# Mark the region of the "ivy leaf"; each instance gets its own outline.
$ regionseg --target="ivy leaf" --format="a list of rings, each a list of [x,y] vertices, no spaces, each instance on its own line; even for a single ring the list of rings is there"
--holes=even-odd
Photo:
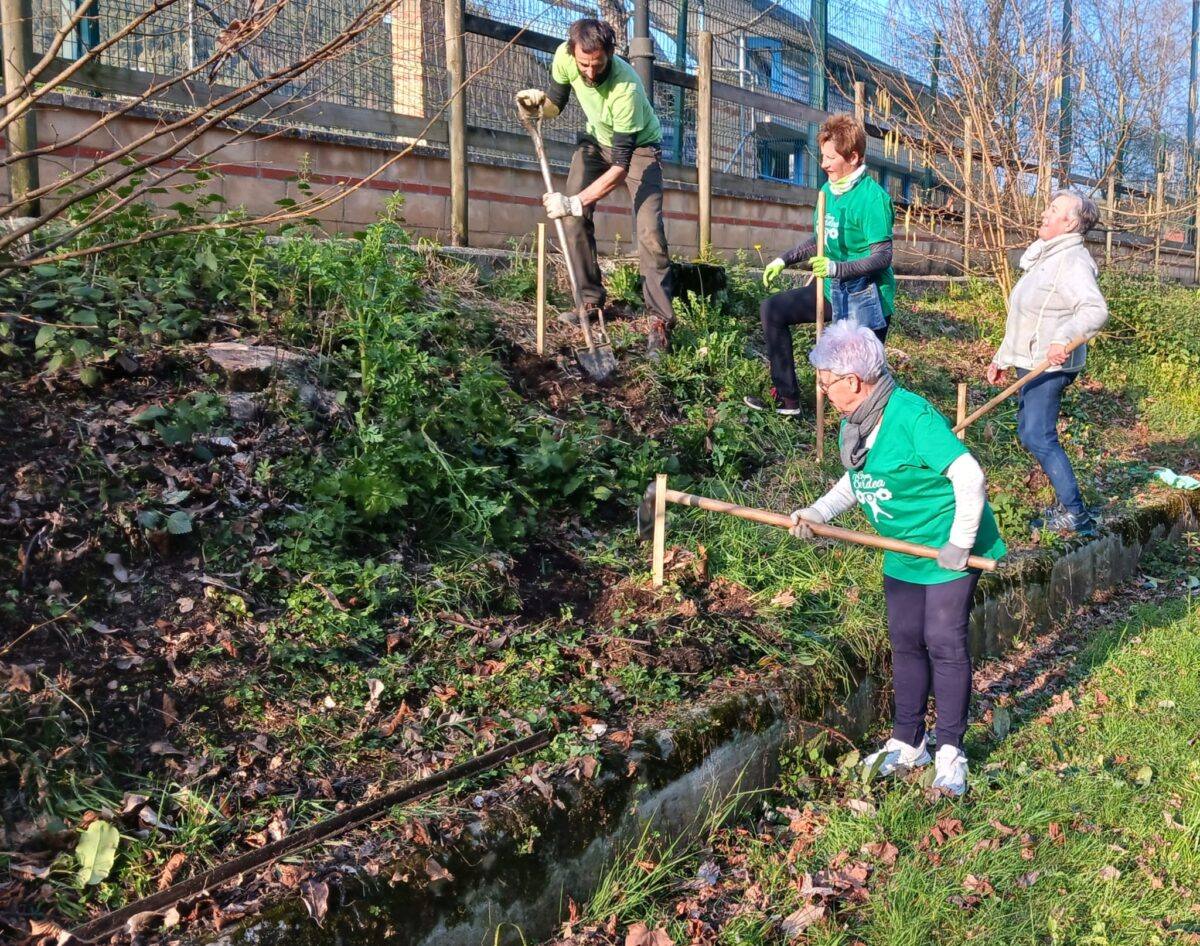
[[[171,534],[186,534],[191,532],[193,527],[191,515],[187,512],[182,510],[177,510],[167,517],[166,525],[167,531]]]
[[[151,405],[130,418],[130,423],[137,425],[150,423],[161,418],[168,416],[168,410],[158,405]]]
[[[79,864],[78,879],[81,886],[96,885],[102,882],[112,870],[120,838],[119,832],[110,824],[102,820],[98,820],[91,823],[82,836],[76,848],[75,854]]]

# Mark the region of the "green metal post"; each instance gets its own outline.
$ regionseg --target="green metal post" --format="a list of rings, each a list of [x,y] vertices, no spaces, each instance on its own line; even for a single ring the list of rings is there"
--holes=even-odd
[[[1061,84],[1059,110],[1059,131],[1060,135],[1059,150],[1059,170],[1060,186],[1067,187],[1070,183],[1072,158],[1072,138],[1073,134],[1072,119],[1073,104],[1072,97],[1072,71],[1073,67],[1072,32],[1073,23],[1072,8],[1072,0],[1063,0],[1060,69]]]
[[[677,19],[675,67],[681,70],[686,69],[687,31],[689,10],[688,0],[679,0]],[[683,162],[684,120],[684,93],[682,88],[677,86],[674,93],[675,117],[675,130],[674,134],[675,148],[675,160],[678,164]]]

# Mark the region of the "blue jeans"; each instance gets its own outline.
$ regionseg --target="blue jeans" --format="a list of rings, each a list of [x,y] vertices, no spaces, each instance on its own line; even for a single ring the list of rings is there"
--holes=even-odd
[[[1060,503],[1069,513],[1079,518],[1086,518],[1087,514],[1073,469],[1058,439],[1057,426],[1063,392],[1076,378],[1077,372],[1052,371],[1043,373],[1019,391],[1018,434],[1021,443],[1037,460],[1048,477]],[[1017,369],[1017,378],[1024,378],[1029,372],[1023,369]]]
[[[890,322],[884,314],[879,288],[870,277],[863,276],[843,280],[835,278],[830,281],[830,298],[833,317],[835,321],[847,318],[855,319],[859,324],[874,330],[883,342]]]

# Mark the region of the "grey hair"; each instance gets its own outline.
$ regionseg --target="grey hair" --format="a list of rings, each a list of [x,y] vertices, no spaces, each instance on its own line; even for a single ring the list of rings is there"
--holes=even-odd
[[[1075,206],[1074,212],[1075,222],[1074,232],[1085,234],[1091,230],[1098,222],[1100,214],[1097,206],[1093,200],[1088,197],[1071,190],[1064,189],[1058,191],[1053,195],[1052,200],[1062,197],[1067,197],[1073,199]]]
[[[835,322],[824,331],[809,355],[809,362],[818,370],[826,370],[842,376],[855,375],[868,384],[876,382],[887,372],[885,349],[873,331],[852,319],[842,319]]]

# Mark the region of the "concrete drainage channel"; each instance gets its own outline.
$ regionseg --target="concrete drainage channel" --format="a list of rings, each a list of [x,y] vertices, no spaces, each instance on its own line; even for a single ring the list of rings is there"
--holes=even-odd
[[[810,691],[793,681],[787,690],[760,688],[720,693],[678,716],[670,728],[642,731],[629,752],[607,755],[592,781],[559,778],[552,783],[560,808],[532,792],[514,807],[488,813],[471,824],[456,849],[433,852],[454,877],[419,889],[356,877],[343,887],[341,908],[331,909],[322,928],[314,924],[297,898],[221,934],[215,941],[223,946],[322,946],[346,943],[403,943],[412,946],[476,946],[499,943],[535,942],[556,932],[569,897],[585,903],[617,850],[639,836],[648,822],[664,837],[682,836],[695,829],[706,811],[732,791],[769,787],[777,776],[780,754],[794,732],[816,717],[858,737],[877,719],[887,687],[885,681],[861,672],[841,695]],[[1101,537],[1074,545],[1064,553],[1033,553],[980,583],[971,622],[972,652],[978,657],[1001,656],[1019,635],[1045,628],[1052,619],[1131,579],[1151,545],[1179,541],[1183,533],[1197,528],[1200,497],[1181,494],[1109,523]],[[424,878],[424,850],[412,864],[398,864],[398,874]]]

